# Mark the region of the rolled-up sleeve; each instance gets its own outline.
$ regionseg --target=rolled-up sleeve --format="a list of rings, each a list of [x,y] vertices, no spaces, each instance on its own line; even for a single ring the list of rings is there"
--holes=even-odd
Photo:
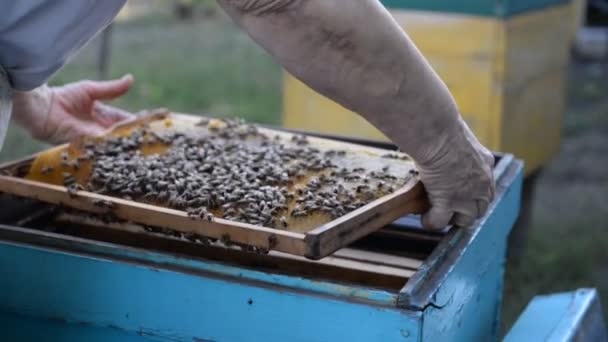
[[[110,23],[127,0],[0,0],[1,11],[0,18],[0,64],[6,72],[13,88],[19,90],[30,90],[44,84],[55,72],[61,68],[76,51],[84,45],[98,32]]]

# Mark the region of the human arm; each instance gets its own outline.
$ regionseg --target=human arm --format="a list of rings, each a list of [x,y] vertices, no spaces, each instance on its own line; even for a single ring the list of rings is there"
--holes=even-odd
[[[492,174],[493,157],[477,140],[461,118],[457,107],[447,88],[423,57],[410,39],[395,22],[385,8],[376,0],[341,1],[337,0],[217,0],[227,13],[292,74],[317,91],[361,115],[380,130],[416,161],[432,207],[423,217],[425,227],[440,229],[449,223],[466,226],[485,213],[494,193]]]
[[[98,135],[114,124],[132,117],[130,113],[103,103],[101,101],[114,99],[123,95],[128,91],[133,81],[132,76],[128,75],[120,79],[108,81],[83,81],[72,83],[59,87],[49,87],[45,85],[30,91],[13,91],[13,118],[31,134],[34,138],[51,143],[62,143],[84,135]]]
[[[77,50],[88,42],[95,34],[108,25],[124,4],[125,0],[90,1],[70,0],[55,1],[43,0],[3,1],[2,21],[0,19],[0,67],[6,77],[5,82],[0,89],[8,89],[13,102],[13,117],[22,124],[36,137],[53,143],[66,141],[80,134],[97,132],[111,120],[99,118],[114,116],[124,116],[102,105],[93,93],[89,98],[85,89],[93,82],[87,82],[56,88],[49,88],[44,84],[56,71],[60,69]],[[9,109],[0,119],[6,120],[11,112]],[[77,102],[71,106],[66,99],[71,99]],[[0,133],[6,127],[0,121]],[[6,105],[0,109],[10,107]]]

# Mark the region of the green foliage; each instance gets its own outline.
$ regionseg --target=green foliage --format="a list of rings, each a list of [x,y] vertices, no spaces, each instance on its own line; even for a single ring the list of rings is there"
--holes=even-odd
[[[174,19],[169,12],[153,13],[148,16],[140,17],[124,22],[117,23],[114,31],[110,61],[110,72],[112,77],[118,77],[126,73],[133,73],[136,81],[129,94],[112,104],[134,111],[163,107],[175,111],[194,113],[204,113],[214,116],[240,116],[251,122],[266,123],[278,123],[281,101],[281,68],[244,33],[235,27],[227,17],[223,16],[205,20],[182,22]],[[93,79],[96,74],[97,41],[94,40],[51,80],[50,84],[59,85],[83,79]],[[0,154],[0,160],[10,160],[36,151],[45,146],[29,139],[21,129],[11,126],[7,142]]]
[[[608,235],[606,220],[608,216],[608,144],[608,102],[605,95],[608,90],[608,68],[599,71],[597,65],[582,65],[574,64],[571,68],[569,87],[569,108],[564,119],[564,140],[560,153],[544,170],[539,181],[534,209],[533,223],[530,230],[525,253],[519,262],[509,262],[506,274],[503,329],[509,328],[534,295],[574,290],[581,287],[597,287],[605,310],[608,309]],[[602,89],[599,96],[598,89]]]

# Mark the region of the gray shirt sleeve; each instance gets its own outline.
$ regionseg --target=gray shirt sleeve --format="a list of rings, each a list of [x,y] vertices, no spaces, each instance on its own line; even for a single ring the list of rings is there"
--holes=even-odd
[[[5,71],[4,71],[0,65],[0,150],[1,152],[9,124],[12,111],[12,96],[11,91]]]
[[[0,64],[6,72],[13,88],[19,90],[30,90],[44,84],[57,70],[61,68],[74,53],[85,44],[98,32],[110,23],[127,0],[0,0]]]

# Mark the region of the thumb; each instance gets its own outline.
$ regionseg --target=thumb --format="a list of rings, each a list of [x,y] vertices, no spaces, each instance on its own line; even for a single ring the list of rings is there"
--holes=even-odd
[[[423,227],[433,230],[441,230],[445,228],[449,223],[453,215],[453,212],[447,209],[437,206],[432,206],[429,211],[422,215],[422,223]]]
[[[95,121],[105,128],[108,128],[117,123],[131,119],[135,117],[134,115],[128,112],[121,109],[104,104],[100,102],[96,102],[93,109],[93,117]]]
[[[132,74],[127,74],[121,78],[112,80],[104,81],[87,81],[84,85],[85,90],[88,94],[93,100],[111,100],[121,96],[125,94],[130,88],[134,81]]]

